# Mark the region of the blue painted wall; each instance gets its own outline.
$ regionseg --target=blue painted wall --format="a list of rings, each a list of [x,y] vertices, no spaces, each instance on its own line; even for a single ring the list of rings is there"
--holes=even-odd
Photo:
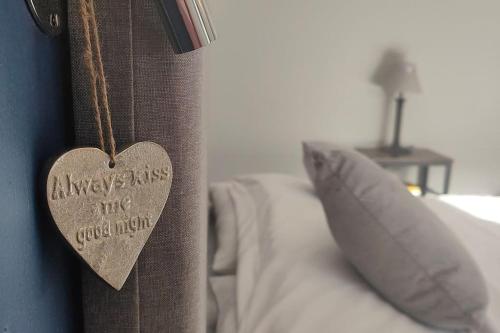
[[[23,0],[0,0],[0,332],[40,333],[71,332],[80,332],[79,263],[57,233],[54,225],[47,214],[42,181],[44,166],[48,160],[70,146],[72,130],[70,84],[66,42],[64,37],[52,39],[41,33],[35,25]]]

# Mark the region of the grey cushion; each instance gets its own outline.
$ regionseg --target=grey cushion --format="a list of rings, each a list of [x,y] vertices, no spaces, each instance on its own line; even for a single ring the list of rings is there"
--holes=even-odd
[[[483,325],[488,299],[485,284],[476,264],[457,238],[421,200],[412,196],[399,180],[359,153],[326,143],[304,143],[304,163],[324,207],[330,228],[338,244],[348,259],[373,288],[396,307],[419,321],[438,328],[451,329],[480,329]]]

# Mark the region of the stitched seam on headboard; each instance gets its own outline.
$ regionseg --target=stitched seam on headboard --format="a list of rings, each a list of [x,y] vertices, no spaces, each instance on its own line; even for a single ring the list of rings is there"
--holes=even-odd
[[[136,127],[135,120],[135,100],[134,69],[133,34],[133,26],[132,3],[133,0],[128,0],[129,22],[129,41],[130,71],[130,81],[131,79],[130,87],[131,119],[130,121],[131,131],[130,130],[132,136],[131,141],[135,142],[136,135],[135,131]],[[142,332],[141,331],[141,318],[140,311],[141,307],[140,304],[141,302],[139,277],[140,279],[138,260],[135,265],[135,285],[137,301],[137,313],[136,311],[137,329],[138,333]]]

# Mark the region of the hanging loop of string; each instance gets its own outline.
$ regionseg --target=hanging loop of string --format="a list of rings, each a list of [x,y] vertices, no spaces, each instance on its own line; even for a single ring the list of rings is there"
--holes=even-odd
[[[94,114],[100,147],[106,153],[106,148],[105,139],[107,139],[111,163],[114,164],[116,153],[116,145],[113,133],[111,114],[108,97],[106,78],[104,72],[99,35],[95,11],[94,0],[80,0],[80,12],[82,20],[85,43],[84,56],[84,61],[89,73],[91,84],[91,90],[90,94],[94,110]],[[103,127],[103,119],[106,127],[106,136],[105,138]],[[104,112],[104,119],[101,113],[102,108]]]

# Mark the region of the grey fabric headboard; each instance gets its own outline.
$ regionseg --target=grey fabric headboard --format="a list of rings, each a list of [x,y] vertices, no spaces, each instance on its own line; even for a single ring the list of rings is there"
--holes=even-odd
[[[104,55],[105,70],[109,85],[110,101],[115,135],[119,148],[132,142],[149,140],[157,142],[166,148],[173,163],[174,178],[170,196],[163,213],[126,283],[121,291],[117,292],[106,284],[84,265],[82,270],[83,305],[85,332],[173,332],[178,333],[199,331],[203,320],[202,281],[205,273],[202,253],[205,212],[204,201],[203,160],[200,105],[200,51],[179,55],[175,55],[165,32],[154,0],[95,0]],[[72,66],[75,131],[77,145],[97,145],[96,133],[88,91],[89,82],[82,58],[83,41],[77,0],[70,0],[68,4]]]

